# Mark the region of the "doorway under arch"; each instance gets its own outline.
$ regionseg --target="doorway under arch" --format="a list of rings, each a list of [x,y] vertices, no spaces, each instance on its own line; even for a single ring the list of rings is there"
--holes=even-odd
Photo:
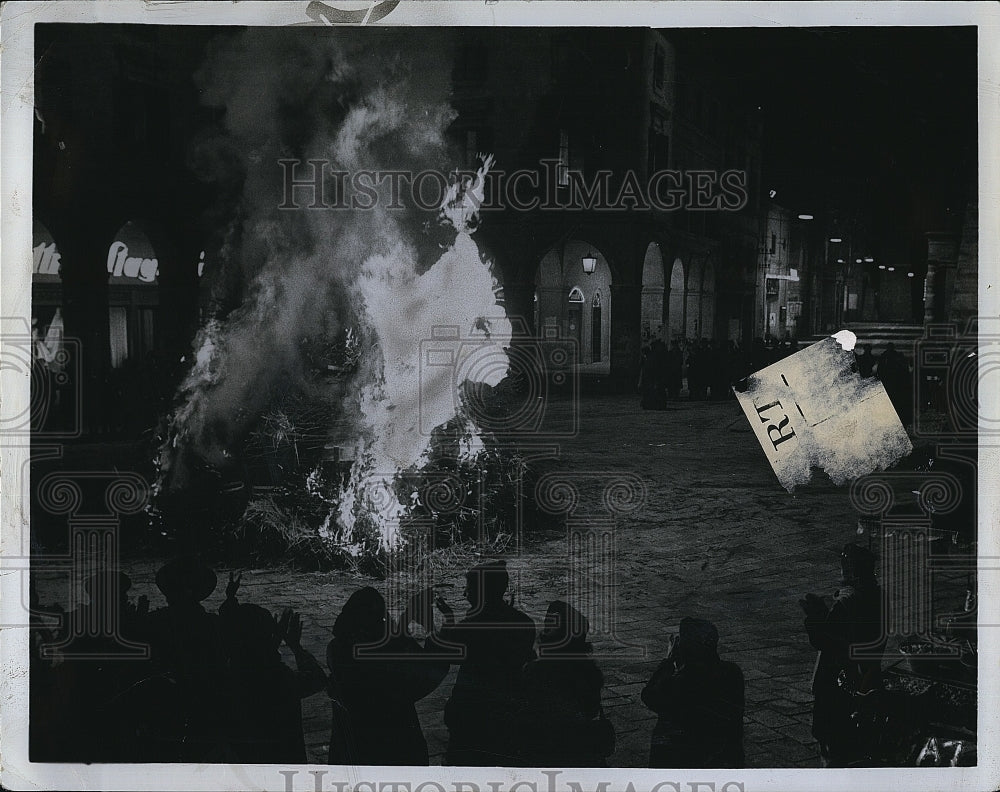
[[[591,301],[591,357],[592,363],[597,364],[601,363],[603,358],[602,346],[601,341],[603,337],[602,314],[602,302],[601,291],[596,291]]]
[[[538,310],[536,326],[541,337],[550,337],[557,333],[559,337],[576,339],[577,343],[577,365],[581,373],[610,374],[611,342],[611,293],[612,275],[608,263],[598,248],[582,240],[569,240],[563,245],[548,251],[541,260],[535,279]],[[593,274],[583,273],[582,258],[592,254],[598,260]]]

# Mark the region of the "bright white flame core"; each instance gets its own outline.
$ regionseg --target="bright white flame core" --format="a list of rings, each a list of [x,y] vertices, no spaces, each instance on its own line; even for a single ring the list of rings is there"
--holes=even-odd
[[[505,348],[511,343],[511,326],[503,307],[496,304],[496,282],[470,235],[483,197],[484,177],[493,160],[489,157],[472,183],[454,184],[445,197],[440,213],[457,229],[456,240],[424,274],[416,275],[414,251],[400,243],[387,255],[374,255],[363,264],[358,285],[364,304],[364,317],[376,340],[371,352],[381,356],[381,372],[360,391],[361,434],[354,449],[355,464],[339,506],[339,522],[348,543],[357,518],[366,513],[378,526],[383,546],[390,548],[398,543],[400,522],[408,511],[393,494],[393,482],[400,471],[425,465],[431,430],[453,419],[461,410],[461,388],[466,381],[494,386],[505,376],[509,363]],[[471,437],[463,442],[462,457],[472,459],[482,448],[482,440],[470,425]],[[489,365],[474,365],[484,355]]]

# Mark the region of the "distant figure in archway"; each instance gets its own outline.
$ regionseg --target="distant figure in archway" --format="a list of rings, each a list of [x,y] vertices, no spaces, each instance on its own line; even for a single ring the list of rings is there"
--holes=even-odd
[[[688,383],[689,399],[694,400],[703,400],[707,398],[711,365],[708,345],[705,339],[690,343],[687,361],[688,369]]]
[[[710,377],[710,398],[714,401],[724,400],[731,395],[730,382],[730,368],[729,353],[726,345],[721,339],[716,339],[711,342],[710,351],[711,368],[709,373]]]
[[[683,385],[683,369],[684,357],[683,352],[678,341],[675,339],[671,341],[670,348],[667,354],[667,368],[666,381],[667,395],[669,399],[678,399]]]
[[[644,409],[661,410],[666,408],[668,368],[668,352],[660,332],[651,344],[648,351],[643,360],[640,372],[641,407]]]

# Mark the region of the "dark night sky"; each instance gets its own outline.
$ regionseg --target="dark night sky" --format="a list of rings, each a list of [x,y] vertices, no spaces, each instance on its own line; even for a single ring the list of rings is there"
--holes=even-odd
[[[776,189],[778,202],[793,212],[809,212],[819,217],[832,208],[861,216],[871,235],[887,242],[899,255],[923,261],[923,232],[945,228],[949,218],[958,219],[967,201],[974,198],[977,155],[976,28],[910,28],[728,29],[664,31],[679,47],[683,64],[685,53],[694,54],[699,70],[709,70],[731,100],[760,115],[764,127],[763,187]],[[417,49],[427,42],[422,30],[411,31]],[[177,36],[190,39],[193,29],[173,28]],[[187,41],[195,61],[202,45]],[[298,29],[273,30],[276,36],[295,35]],[[202,43],[212,35],[211,29],[201,29]]]
[[[681,39],[703,51],[722,81],[731,81],[748,103],[759,106],[765,129],[764,179],[778,193],[777,200],[793,210],[820,214],[827,208],[855,209],[871,217],[876,228],[904,210],[917,222],[930,222],[947,209],[960,212],[974,189],[977,151],[976,98],[977,45],[975,28],[861,28],[721,30],[680,32]]]

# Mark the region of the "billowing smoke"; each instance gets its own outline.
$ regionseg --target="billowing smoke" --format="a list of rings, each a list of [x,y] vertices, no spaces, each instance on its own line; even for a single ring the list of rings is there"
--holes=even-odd
[[[361,340],[361,364],[332,420],[351,425],[357,464],[342,501],[335,533],[348,534],[359,512],[373,508],[364,494],[372,480],[388,483],[394,471],[418,465],[428,443],[427,426],[449,420],[456,413],[456,388],[462,379],[495,383],[506,369],[506,357],[496,342],[510,336],[503,310],[495,305],[493,278],[471,239],[470,201],[481,185],[456,185],[437,219],[415,209],[390,207],[389,182],[380,184],[378,204],[369,210],[315,209],[309,189],[292,195],[300,209],[278,209],[287,200],[281,160],[298,160],[297,179],[310,178],[308,160],[323,160],[334,171],[449,169],[450,159],[444,133],[454,114],[448,102],[451,60],[449,32],[422,31],[418,45],[406,30],[252,29],[217,39],[198,77],[204,103],[222,110],[219,133],[202,138],[192,158],[219,187],[219,194],[236,196],[223,256],[227,267],[215,284],[219,315],[209,318],[196,338],[194,363],[180,389],[179,401],[159,460],[164,487],[185,487],[188,455],[222,465],[232,446],[277,390],[301,379],[303,340],[334,337],[348,329]],[[493,345],[493,363],[477,373],[440,372],[421,383],[421,345],[441,326],[457,326],[460,335]],[[378,517],[386,544],[393,543],[395,519]],[[437,224],[427,235],[428,219]]]

